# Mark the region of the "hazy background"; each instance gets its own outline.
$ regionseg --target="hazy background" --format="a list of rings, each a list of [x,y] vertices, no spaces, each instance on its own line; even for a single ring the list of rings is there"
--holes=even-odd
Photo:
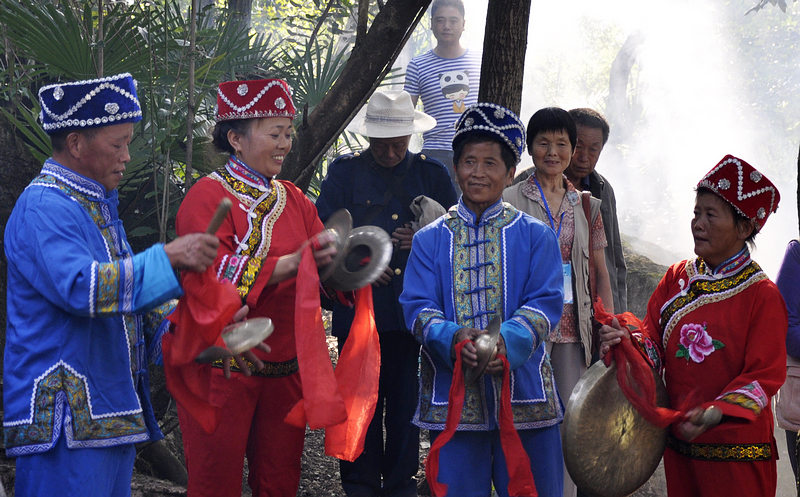
[[[788,240],[798,236],[796,199],[797,169],[800,74],[797,54],[800,47],[800,4],[790,4],[786,14],[772,6],[744,15],[757,0],[707,0],[647,2],[632,0],[550,2],[534,0],[531,9],[521,116],[525,123],[535,111],[544,106],[592,107],[609,116],[627,113],[626,123],[612,122],[611,136],[597,168],[610,181],[616,192],[622,234],[659,246],[668,253],[649,253],[658,263],[669,264],[694,255],[689,225],[693,209],[693,185],[728,152],[749,162],[776,184],[781,194],[780,207],[756,239],[755,259],[774,278]],[[630,76],[624,109],[612,109],[609,97],[609,77],[612,62],[629,35],[639,33],[643,38]],[[466,0],[466,30],[461,42],[472,49],[482,49],[487,4],[484,0]],[[430,31],[427,18],[418,29],[425,45],[424,31]],[[531,166],[530,156],[524,157],[521,168]]]

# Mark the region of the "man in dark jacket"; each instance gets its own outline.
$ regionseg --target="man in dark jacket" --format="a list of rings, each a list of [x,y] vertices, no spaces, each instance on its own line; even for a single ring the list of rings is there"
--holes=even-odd
[[[424,195],[436,201],[446,209],[458,201],[448,172],[443,164],[422,154],[407,151],[411,135],[434,128],[435,119],[414,109],[410,95],[404,91],[385,91],[376,93],[346,129],[369,138],[370,147],[362,152],[341,156],[330,165],[316,204],[320,219],[324,222],[337,210],[345,208],[351,212],[354,227],[372,225],[380,227],[392,235],[394,250],[389,266],[373,287],[375,318],[380,340],[381,366],[378,404],[368,429],[363,454],[353,462],[342,461],[340,469],[343,489],[348,496],[369,497],[385,496],[398,497],[416,496],[416,475],[419,463],[419,429],[411,423],[418,401],[418,359],[420,345],[406,328],[398,299],[403,289],[404,273],[414,232],[410,223],[416,219],[409,206],[416,196]],[[340,351],[346,339],[354,316],[354,310],[338,303],[333,308],[332,334],[339,338]],[[384,444],[384,422],[387,439]]]
[[[590,191],[592,195],[602,201],[601,213],[608,243],[605,251],[607,267],[609,274],[614,302],[614,312],[619,313],[627,311],[627,296],[626,277],[627,271],[621,243],[614,190],[608,181],[595,170],[601,152],[608,139],[610,127],[605,118],[595,110],[587,108],[576,108],[568,112],[577,125],[578,136],[577,145],[570,164],[564,173],[577,189]]]

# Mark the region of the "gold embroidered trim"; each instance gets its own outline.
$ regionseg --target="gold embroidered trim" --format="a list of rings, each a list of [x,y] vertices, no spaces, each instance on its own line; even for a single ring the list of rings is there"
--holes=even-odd
[[[299,369],[297,357],[283,362],[268,362],[264,361],[265,368],[261,371],[257,370],[253,363],[245,358],[243,358],[253,376],[276,378],[284,377],[296,373]],[[233,358],[229,358],[230,368],[231,372],[242,372]],[[211,363],[212,367],[223,368],[223,360],[219,359]]]
[[[665,350],[675,326],[684,316],[700,307],[709,303],[721,302],[740,293],[753,284],[767,278],[757,263],[752,261],[740,272],[729,277],[716,280],[708,280],[702,279],[692,281],[692,277],[697,274],[697,270],[693,267],[697,260],[687,262],[687,275],[691,282],[685,294],[679,294],[662,309],[660,322],[664,323],[663,346]]]
[[[246,247],[237,251],[235,255],[247,255],[249,258],[238,282],[233,282],[237,287],[240,296],[245,301],[256,280],[271,245],[273,227],[286,205],[286,189],[280,182],[274,180],[270,182],[271,190],[264,198],[264,192],[245,183],[231,175],[224,167],[217,171],[211,177],[217,181],[229,192],[236,197],[249,209],[255,202],[259,202],[253,211],[256,217],[248,216],[249,237],[243,241]]]
[[[757,444],[699,444],[683,441],[670,434],[667,440],[668,447],[685,456],[694,459],[726,462],[727,461],[768,461],[772,459],[771,446],[769,443]]]

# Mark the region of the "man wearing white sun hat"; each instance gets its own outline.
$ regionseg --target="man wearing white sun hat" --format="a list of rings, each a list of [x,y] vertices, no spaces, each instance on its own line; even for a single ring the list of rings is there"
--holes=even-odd
[[[347,207],[353,218],[353,226],[376,225],[392,235],[394,250],[389,267],[373,287],[375,316],[382,354],[378,406],[368,430],[363,454],[354,462],[341,462],[342,485],[348,496],[416,496],[416,483],[414,479],[419,463],[419,429],[410,423],[416,407],[418,393],[417,376],[419,345],[405,327],[398,299],[402,291],[405,266],[411,247],[413,213],[410,208],[412,201],[419,195],[430,197],[446,209],[458,201],[445,165],[422,154],[408,152],[410,135],[432,129],[436,119],[414,109],[410,96],[406,91],[376,91],[346,129],[369,138],[370,147],[362,152],[339,157],[330,165],[316,204],[320,218],[324,222],[337,210]],[[338,337],[341,350],[353,319],[353,310],[337,302],[333,309],[332,333]],[[383,441],[384,402],[387,439]]]

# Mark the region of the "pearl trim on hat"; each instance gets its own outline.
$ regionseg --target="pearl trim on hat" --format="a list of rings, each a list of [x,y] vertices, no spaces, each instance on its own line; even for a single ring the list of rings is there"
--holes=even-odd
[[[255,106],[268,91],[272,86],[277,86],[285,92],[286,90],[280,80],[273,80],[266,84],[249,102],[242,106],[235,105],[224,93],[220,88],[219,95],[220,99],[236,112],[230,112],[223,114],[218,114],[217,121],[249,118],[278,117],[286,117],[293,118],[294,114],[287,112],[261,111],[253,112],[248,112],[251,108]],[[281,110],[287,107],[286,100],[282,97],[277,97],[274,102],[274,106],[278,109]],[[248,84],[241,84],[236,89],[237,94],[243,97],[248,93],[249,89]],[[292,98],[288,94],[287,98]]]
[[[128,91],[111,82],[131,77],[129,73],[92,80],[50,85],[41,88],[38,95],[42,96],[49,88],[54,88],[53,97],[58,101],[65,95],[62,87],[69,86],[99,84],[63,114],[56,114],[48,108],[43,97],[41,99],[42,112],[55,122],[49,124],[43,122],[43,128],[47,131],[67,127],[83,127],[110,124],[116,121],[142,116],[138,99]],[[133,102],[135,106],[139,110],[116,115],[120,107],[116,104],[116,108],[105,105],[104,110],[112,115],[83,120],[67,119],[87,104],[104,89],[113,90]]]
[[[517,164],[521,161],[521,154],[520,149],[522,145],[513,143],[509,137],[504,132],[508,130],[519,130],[524,138],[525,134],[525,129],[523,124],[515,114],[496,104],[490,103],[479,103],[472,106],[465,111],[455,125],[457,130],[454,136],[453,141],[460,135],[464,133],[478,130],[481,131],[486,131],[502,139],[512,150],[516,160]],[[515,119],[516,123],[502,126],[497,126],[493,122],[481,108],[487,108],[494,109],[493,116],[496,119],[503,119],[507,116],[511,116]],[[481,124],[475,125],[474,118],[467,116],[473,112],[479,114],[488,125]],[[523,140],[519,139],[516,141],[520,142]]]
[[[776,194],[776,189],[772,186],[768,186],[755,190],[744,193],[743,188],[744,173],[741,161],[735,158],[730,158],[721,162],[714,168],[698,183],[698,187],[706,187],[713,191],[718,192],[718,185],[713,184],[708,178],[715,174],[720,169],[726,165],[732,163],[737,166],[737,175],[738,179],[737,192],[737,200],[741,201],[766,193],[771,193],[769,212],[775,212],[774,206]],[[759,171],[752,171],[749,178],[754,182],[758,182],[764,177]],[[755,220],[746,214],[737,206],[731,203],[732,206],[743,216],[750,219]],[[758,211],[756,218],[763,219],[766,217],[766,212],[762,212],[763,208]],[[728,181],[728,187],[723,187],[722,182],[727,180],[722,179],[719,183],[721,189],[726,190],[730,185]]]

